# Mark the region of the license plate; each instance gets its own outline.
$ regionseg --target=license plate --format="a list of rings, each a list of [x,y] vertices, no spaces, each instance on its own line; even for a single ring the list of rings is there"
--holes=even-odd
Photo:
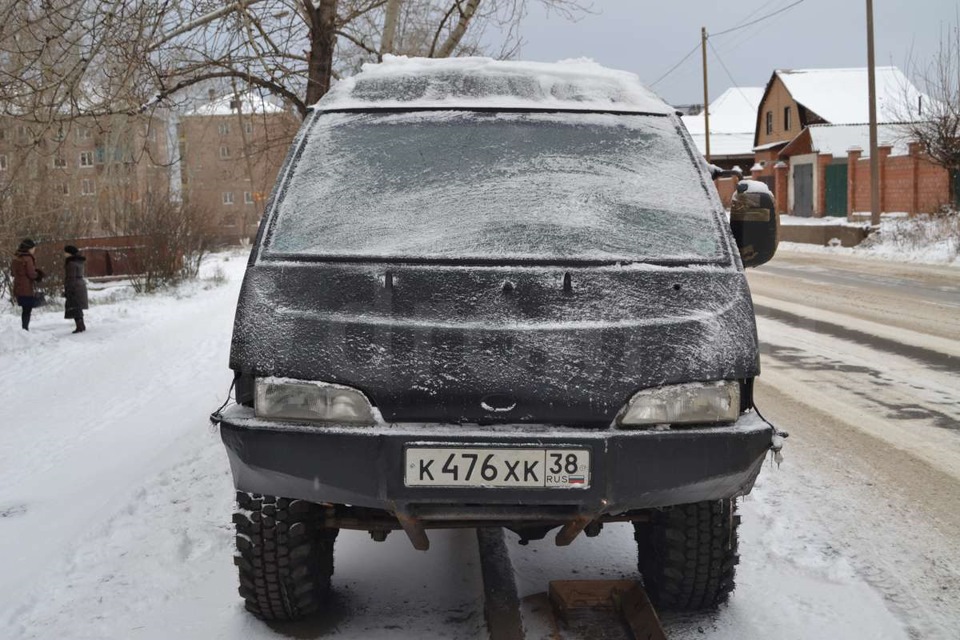
[[[410,447],[405,450],[404,478],[405,486],[412,487],[540,488],[586,489],[590,484],[590,451],[586,449],[564,448],[488,448]]]

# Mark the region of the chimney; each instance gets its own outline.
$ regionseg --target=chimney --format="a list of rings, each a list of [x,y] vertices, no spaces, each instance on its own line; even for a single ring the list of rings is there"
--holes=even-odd
[[[209,88],[207,93],[209,102],[212,102],[216,100],[216,93],[215,89],[211,88]]]

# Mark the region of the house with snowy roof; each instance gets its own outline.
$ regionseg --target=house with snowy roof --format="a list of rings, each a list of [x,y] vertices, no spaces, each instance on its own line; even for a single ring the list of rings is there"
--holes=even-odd
[[[754,139],[756,114],[764,93],[764,87],[731,87],[709,104],[710,138],[711,163],[726,169],[731,169],[736,165],[747,171],[754,162]],[[682,119],[701,154],[706,155],[706,142],[705,117],[702,112],[695,115],[683,115]]]
[[[774,71],[764,91],[756,116],[753,142],[755,155],[754,176],[766,182],[777,194],[778,210],[802,216],[844,215],[869,209],[869,146],[869,103],[867,68],[782,70]],[[917,145],[911,145],[902,123],[923,118],[925,97],[897,67],[878,67],[876,71],[878,132],[884,166],[892,163],[891,173],[914,172],[909,180],[888,180],[881,184],[885,211],[934,211],[949,200],[949,175],[945,171],[921,159],[922,152]],[[881,170],[881,181],[888,172]]]

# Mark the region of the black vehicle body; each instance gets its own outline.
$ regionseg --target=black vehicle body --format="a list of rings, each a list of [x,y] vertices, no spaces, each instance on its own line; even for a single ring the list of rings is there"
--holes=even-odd
[[[359,256],[270,251],[278,211],[315,127],[335,113],[377,113],[377,107],[340,109],[316,110],[305,122],[282,173],[252,252],[238,304],[230,361],[235,377],[238,404],[223,413],[219,423],[238,491],[300,499],[326,506],[330,526],[380,531],[403,527],[417,548],[427,547],[426,528],[500,524],[533,539],[560,525],[559,543],[566,544],[590,524],[614,520],[641,520],[649,509],[740,496],[750,491],[770,445],[773,429],[752,411],[752,384],[760,369],[754,312],[737,247],[709,176],[675,114],[656,114],[673,125],[698,178],[684,188],[701,191],[717,243],[717,257],[706,262],[674,257],[632,262],[593,257],[501,258],[494,256]],[[409,487],[404,479],[405,450],[423,446],[474,448],[572,448],[590,451],[590,478],[586,488]],[[254,412],[255,379],[276,378],[333,383],[362,391],[380,414],[376,424],[360,425],[265,419]],[[740,418],[721,424],[660,425],[654,428],[622,428],[616,420],[636,392],[683,383],[738,382]]]

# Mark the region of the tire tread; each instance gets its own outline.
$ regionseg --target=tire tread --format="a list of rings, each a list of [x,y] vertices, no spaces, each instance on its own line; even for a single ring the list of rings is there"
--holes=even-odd
[[[269,621],[295,620],[317,612],[328,594],[333,568],[333,549],[338,530],[323,527],[320,507],[309,502],[243,492],[237,492],[238,511],[232,517],[237,531],[235,561],[238,571],[240,596],[244,599],[246,609],[256,617]]]

